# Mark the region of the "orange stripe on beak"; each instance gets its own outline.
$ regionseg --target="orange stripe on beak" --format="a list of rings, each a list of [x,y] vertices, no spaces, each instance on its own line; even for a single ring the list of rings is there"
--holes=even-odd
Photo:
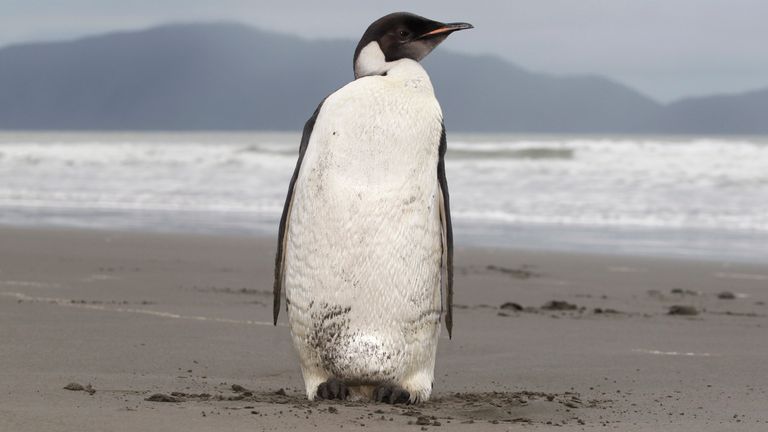
[[[435,35],[447,32],[453,31],[454,29],[450,27],[442,27],[422,35],[422,37],[426,37]]]
[[[419,37],[422,38],[429,37],[445,33],[449,33],[461,30],[475,28],[471,24],[465,23],[452,23],[446,24],[444,26],[424,34]]]

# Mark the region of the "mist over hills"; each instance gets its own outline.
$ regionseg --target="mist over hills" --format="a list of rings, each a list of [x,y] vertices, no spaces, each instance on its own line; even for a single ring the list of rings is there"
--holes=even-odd
[[[168,25],[141,31],[108,34],[71,41],[15,45],[0,49],[0,129],[53,130],[299,130],[323,97],[352,80],[352,58],[355,42],[347,40],[311,41],[230,23]],[[496,57],[459,54],[440,47],[424,61],[444,110],[449,131],[517,132],[747,134],[768,133],[768,89],[741,94],[685,99],[665,106],[623,85],[599,76],[554,76],[531,72]]]

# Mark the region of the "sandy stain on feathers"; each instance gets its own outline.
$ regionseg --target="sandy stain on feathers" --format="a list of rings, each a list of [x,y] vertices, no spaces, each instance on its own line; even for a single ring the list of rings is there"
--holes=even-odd
[[[349,315],[351,310],[351,306],[332,305],[324,302],[317,304],[313,300],[309,304],[309,310],[312,326],[307,338],[307,343],[318,355],[319,362],[315,366],[328,372],[333,376],[343,380],[349,385],[375,384],[394,381],[396,374],[395,367],[388,367],[375,371],[358,371],[351,374],[346,365],[356,362],[359,358],[382,359],[391,360],[393,356],[399,357],[400,353],[387,352],[380,344],[370,341],[362,342],[363,338],[359,331],[351,331]]]

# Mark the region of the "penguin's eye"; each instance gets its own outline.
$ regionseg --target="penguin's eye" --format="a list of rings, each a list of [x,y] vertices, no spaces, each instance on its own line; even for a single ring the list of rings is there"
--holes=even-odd
[[[399,30],[399,35],[401,39],[406,39],[410,36],[410,32],[409,32],[405,30],[401,30],[400,32]]]

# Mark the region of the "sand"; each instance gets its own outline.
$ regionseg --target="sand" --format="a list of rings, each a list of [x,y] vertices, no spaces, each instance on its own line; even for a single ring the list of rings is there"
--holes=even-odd
[[[87,231],[2,228],[0,232],[0,431],[109,431],[432,430],[610,430],[637,431],[768,430],[768,265],[499,250],[457,248],[456,307],[453,341],[444,332],[440,342],[433,400],[423,405],[400,407],[357,402],[309,402],[304,399],[299,368],[283,313],[278,328],[271,325],[271,281],[274,239]]]

